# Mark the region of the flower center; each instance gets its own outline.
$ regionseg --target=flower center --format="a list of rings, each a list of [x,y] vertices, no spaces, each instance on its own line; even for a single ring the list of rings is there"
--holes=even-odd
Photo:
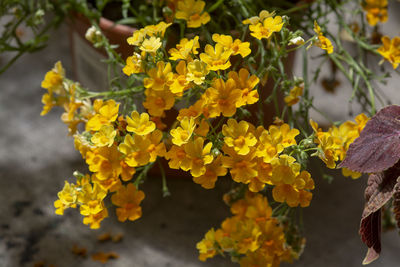
[[[244,137],[243,136],[239,136],[238,138],[234,140],[234,142],[235,146],[239,147],[243,147],[245,145],[245,141],[246,141]]]

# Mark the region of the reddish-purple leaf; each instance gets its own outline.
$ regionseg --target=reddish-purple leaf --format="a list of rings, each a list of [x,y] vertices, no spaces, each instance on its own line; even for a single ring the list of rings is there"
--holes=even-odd
[[[371,174],[368,179],[368,184],[365,193],[366,202],[362,216],[359,233],[360,233],[362,240],[368,247],[368,252],[362,264],[367,264],[378,258],[381,250],[380,236],[381,230],[381,209],[390,199],[393,195],[395,191],[397,180],[400,174],[400,163],[397,163],[396,165],[383,172],[375,174]]]
[[[400,106],[392,105],[381,110],[369,120],[360,135],[350,146],[347,152],[346,157],[339,167],[345,167],[358,172],[371,173],[375,173],[383,171],[394,165],[400,158]]]
[[[380,232],[381,234],[381,210],[379,209],[378,211],[374,212],[365,218],[361,222],[360,229],[360,233],[362,240],[368,247],[368,251],[363,261],[364,265],[370,263],[378,258],[381,251]]]

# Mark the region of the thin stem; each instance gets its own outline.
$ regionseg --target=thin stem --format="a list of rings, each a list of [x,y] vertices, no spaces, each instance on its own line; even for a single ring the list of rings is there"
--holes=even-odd
[[[159,166],[162,177],[162,187],[163,197],[166,197],[171,195],[167,186],[166,177],[165,171],[164,168],[159,160],[157,161]]]

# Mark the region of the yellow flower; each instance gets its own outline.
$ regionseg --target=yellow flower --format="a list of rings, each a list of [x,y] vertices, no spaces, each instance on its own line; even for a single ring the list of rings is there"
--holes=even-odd
[[[274,158],[278,156],[278,152],[279,153],[283,151],[283,146],[275,141],[271,135],[267,130],[264,130],[260,136],[259,141],[259,145],[258,143],[256,154],[258,157],[262,158],[264,163],[270,163]]]
[[[225,49],[229,51],[230,50],[232,51],[232,55],[236,55],[240,54],[243,58],[250,54],[251,53],[250,44],[249,42],[242,42],[241,40],[237,39],[233,40],[232,36],[228,35],[212,34],[212,38],[216,43],[220,43]]]
[[[107,146],[109,147],[113,145],[115,136],[116,136],[117,131],[113,129],[115,128],[114,127],[109,125],[102,125],[99,131],[92,136],[91,141],[93,144],[99,147]]]
[[[326,164],[328,168],[334,169],[336,167],[336,163],[339,159],[338,153],[337,152],[340,148],[341,141],[327,133],[323,133],[323,134],[318,135],[318,140],[319,144],[318,147],[320,147],[322,153],[318,155],[325,163]]]
[[[192,117],[196,119],[197,118],[201,115],[203,114],[203,108],[205,104],[204,100],[201,99],[197,101],[192,105],[187,108],[186,108],[179,110],[179,115],[177,116],[177,120],[179,121],[183,119],[185,117]],[[206,116],[205,114],[204,116]]]
[[[138,46],[141,44],[146,36],[146,32],[145,29],[142,29],[134,31],[132,36],[128,38],[127,37],[127,41],[129,45]]]
[[[126,65],[123,69],[123,72],[128,76],[133,75],[131,74],[139,73],[143,72],[142,65],[141,55],[137,53],[134,53],[133,56],[129,56],[126,60]]]
[[[299,191],[295,190],[292,185],[288,184],[281,184],[276,186],[275,186],[272,191],[273,196],[274,200],[281,203],[286,202],[290,207],[294,207],[298,206],[299,202]]]
[[[308,191],[304,190],[299,190],[294,187],[294,186],[286,184],[282,184],[274,187],[272,191],[273,196],[274,200],[281,203],[285,202],[291,207],[296,207],[300,205],[302,207],[308,207],[311,201],[312,197],[312,193]]]
[[[145,87],[155,91],[161,91],[168,88],[170,83],[171,81],[172,83],[173,76],[171,64],[169,62],[166,64],[162,61],[158,61],[157,64],[156,68],[153,68],[148,71],[148,76],[149,74],[150,78],[145,78],[143,82]]]
[[[114,205],[119,206],[116,210],[117,216],[119,221],[123,222],[127,220],[133,221],[136,220],[142,216],[142,210],[140,206],[140,202],[144,199],[145,196],[143,192],[139,190],[130,182],[126,187],[122,186],[116,193],[112,195],[111,200]]]
[[[42,112],[39,114],[42,116],[46,115],[55,105],[56,107],[56,100],[54,98],[52,93],[45,93],[42,97],[42,103],[44,104]]]
[[[244,254],[256,251],[260,247],[261,243],[260,244],[260,239],[262,232],[259,226],[255,220],[244,220],[239,222],[236,226],[238,230],[236,233],[232,234],[232,238],[238,241],[237,248],[237,253]]]
[[[240,107],[244,105],[251,104],[253,104],[257,102],[259,98],[259,95],[257,90],[253,90],[255,87],[259,82],[259,81],[258,77],[254,75],[250,75],[247,69],[241,68],[238,73],[234,71],[232,71],[228,73],[228,77],[234,80],[236,84],[236,88],[241,89],[241,95],[239,99],[238,99],[236,103],[236,107]]]
[[[102,211],[105,207],[103,201],[107,194],[107,192],[101,188],[101,187],[96,184],[93,185],[89,184],[85,184],[81,189],[78,194],[78,200],[81,204],[80,209],[80,213],[85,216],[92,215],[96,214]]]
[[[203,11],[205,4],[205,2],[200,0],[181,0],[183,1],[178,1],[176,15],[175,13],[175,18],[179,19],[183,19],[187,21],[187,27],[191,28],[195,28],[202,27],[200,26],[206,24],[210,21],[210,17],[208,13]]]
[[[294,188],[298,189],[296,190],[301,190],[305,189],[310,190],[314,189],[315,185],[314,186],[314,181],[311,177],[311,174],[308,172],[303,170],[296,178],[293,184]]]
[[[127,165],[125,161],[121,160],[120,162],[121,170],[121,177],[122,181],[129,181],[134,177],[132,176],[136,173],[136,169]]]
[[[202,261],[206,261],[207,258],[211,258],[215,256],[216,254],[215,241],[216,243],[215,237],[215,233],[214,229],[210,229],[205,235],[204,239],[197,243],[196,247],[199,251],[199,260]]]
[[[336,162],[339,158],[337,151],[341,148],[342,141],[336,137],[332,137],[331,133],[326,132],[322,132],[322,130],[318,128],[318,124],[310,119],[310,123],[315,133],[316,137],[314,142],[318,144],[319,151],[318,149],[317,153],[318,157],[327,165],[327,167],[332,169],[336,167]]]
[[[131,167],[144,166],[150,162],[151,156],[148,152],[148,149],[152,142],[145,136],[135,135],[133,137],[129,134],[125,136],[124,142],[120,144],[118,148],[120,152],[125,155],[125,161],[127,165]]]
[[[121,167],[120,163],[122,155],[118,150],[116,145],[109,147],[105,147],[107,146],[96,148],[91,150],[86,153],[86,162],[88,165],[90,171],[96,173],[96,177],[100,180],[105,180],[113,177],[117,177],[121,172]]]
[[[65,184],[62,190],[57,194],[59,199],[54,203],[56,209],[55,213],[59,215],[63,215],[65,209],[70,207],[74,208],[76,207],[77,199],[77,190],[75,185],[74,184],[70,184],[66,181],[65,180]]]
[[[110,192],[114,192],[118,190],[122,185],[121,180],[118,176],[111,176],[105,180],[99,179],[97,174],[93,174],[91,178],[91,181],[99,186],[104,190]]]
[[[259,250],[256,251],[252,253],[247,253],[246,256],[241,258],[239,262],[241,267],[266,266],[279,266],[280,262],[279,257],[271,257],[268,255],[264,253]],[[274,239],[270,241],[274,242]]]
[[[70,135],[74,134],[77,130],[77,126],[80,122],[84,122],[83,121],[80,116],[80,113],[78,116],[78,109],[82,107],[84,104],[80,101],[76,101],[75,98],[75,93],[76,85],[74,84],[68,88],[69,90],[69,98],[64,104],[64,108],[65,112],[61,115],[61,119],[68,127],[69,135]]]
[[[275,14],[275,12],[269,13],[268,11],[264,10],[262,10],[259,14],[259,16],[254,16],[245,20],[242,21],[243,24],[248,24],[255,25],[260,22],[263,22],[266,18],[271,17],[273,17]]]
[[[147,149],[147,152],[150,156],[150,162],[154,162],[157,158],[158,156],[163,157],[167,156],[166,155],[166,151],[165,144],[161,142],[163,135],[163,133],[159,130],[157,129],[146,137],[150,140],[150,144]]]
[[[208,88],[203,96],[203,98],[207,104],[210,113],[209,117],[213,118],[219,116],[221,112],[225,117],[229,117],[233,116],[236,112],[236,104],[241,95],[241,89],[236,89],[236,85],[234,79],[229,79],[225,82],[221,79],[215,79],[213,82],[212,87]]]
[[[284,148],[297,144],[296,143],[295,137],[299,134],[299,130],[295,129],[290,129],[290,126],[287,124],[283,124],[280,126],[272,125],[269,127],[269,131],[262,129],[259,139],[259,143],[257,146],[257,156],[263,158],[264,163],[269,163],[276,158],[278,154],[282,152]]]
[[[152,36],[152,37],[149,38],[144,40],[141,45],[140,48],[141,51],[148,53],[155,54],[160,47],[161,47],[162,43],[160,38]]]
[[[149,115],[146,113],[139,114],[136,110],[131,113],[131,117],[127,116],[126,120],[128,124],[126,128],[127,131],[132,132],[139,135],[146,135],[150,133],[155,130],[156,126],[155,123],[149,120]]]
[[[328,54],[334,53],[333,52],[334,48],[330,40],[324,36],[319,25],[318,25],[316,21],[314,21],[314,30],[318,35],[318,41],[314,44],[324,50],[326,50]]]
[[[280,144],[277,146],[281,146],[283,148],[290,147],[288,146],[296,145],[296,141],[295,138],[300,132],[299,130],[294,128],[292,130],[288,124],[285,123],[280,126],[272,125],[269,127],[269,131],[273,140],[274,140],[275,144]],[[279,152],[280,153],[283,149],[278,148]]]
[[[257,176],[251,179],[250,183],[249,183],[248,187],[251,192],[258,192],[262,190],[265,186],[265,184],[270,183],[270,179],[272,175],[272,167],[270,163],[265,163],[262,158],[257,158],[257,163],[256,161],[257,167]]]
[[[186,171],[190,170],[192,177],[198,177],[206,173],[206,167],[205,165],[209,164],[213,161],[213,157],[211,153],[212,143],[210,142],[203,147],[204,139],[200,137],[196,137],[193,141],[188,143],[184,145],[184,149],[186,154],[184,159],[182,161],[180,167],[182,170]]]
[[[315,138],[314,142],[318,144],[318,150],[315,154],[319,157],[324,161],[329,168],[335,168],[336,164],[336,161],[345,159],[346,154],[348,149],[351,143],[357,138],[369,119],[365,114],[360,114],[355,118],[356,122],[348,121],[343,123],[338,127],[333,125],[326,133],[319,129],[317,123],[311,120],[310,119],[310,123],[315,133],[316,138]],[[345,176],[351,176],[354,178],[358,178],[360,174],[353,172],[349,170],[341,170]]]
[[[182,126],[171,130],[170,133],[173,138],[172,139],[172,143],[176,145],[180,146],[187,143],[190,139],[196,126],[195,122],[193,118],[194,117],[184,117],[180,122],[180,126]]]
[[[75,149],[81,153],[82,157],[82,158],[86,158],[86,154],[92,149],[94,149],[94,148],[86,137],[80,134],[75,134],[73,135],[74,139],[74,145]]]
[[[187,70],[185,61],[179,61],[179,62],[176,67],[177,74],[174,74],[173,81],[169,88],[172,93],[178,96],[182,96],[183,91],[184,91],[190,88],[189,86],[189,82],[186,77],[187,75]]]
[[[377,49],[377,51],[381,56],[392,64],[393,68],[394,69],[395,69],[399,66],[400,62],[400,37],[394,37],[391,41],[388,36],[384,36],[383,38],[382,36],[382,46]]]
[[[296,177],[300,172],[300,164],[295,162],[295,158],[285,154],[279,156],[279,158],[276,158],[271,161],[272,169],[272,174],[271,179],[272,183],[276,185],[281,184],[293,184],[296,178]]]
[[[106,103],[101,103],[101,105],[99,109],[98,108],[98,113],[90,119],[89,120],[86,125],[86,130],[89,131],[96,131],[100,130],[101,126],[104,125],[109,125],[116,120],[117,116],[118,118],[119,103],[117,104],[114,100],[110,99],[105,102]]]
[[[195,134],[202,137],[206,137],[209,132],[210,127],[209,124],[208,120],[204,118],[200,119],[200,122],[197,122],[198,126],[194,131]]]
[[[300,98],[301,95],[302,97],[303,91],[303,87],[301,86],[296,86],[292,88],[289,94],[289,95],[284,98],[285,103],[289,106],[291,106],[299,102]]]
[[[168,52],[172,56],[168,58],[171,60],[176,60],[181,59],[189,61],[192,59],[192,54],[194,55],[198,54],[198,53],[197,49],[200,47],[199,42],[199,37],[197,36],[190,40],[186,39],[188,38],[183,38],[181,39],[179,44],[176,45],[176,48],[171,48]]]
[[[254,37],[260,40],[264,38],[268,39],[274,32],[278,32],[281,30],[284,23],[281,16],[277,16],[273,18],[274,17],[268,16],[270,17],[265,18],[262,23],[260,22],[254,25],[250,25],[249,28],[251,32],[250,34]]]
[[[347,168],[342,168],[342,175],[346,177],[351,177],[352,179],[356,179],[360,177],[361,177],[362,174],[358,172],[354,172]]]
[[[215,45],[215,49],[209,44],[208,43],[205,47],[205,53],[201,53],[200,56],[201,61],[205,62],[207,65],[207,69],[215,71],[220,70],[224,70],[230,67],[231,65],[229,58],[232,53],[232,51],[224,49],[223,45],[222,45],[218,43]]]
[[[168,164],[171,169],[179,169],[182,161],[185,159],[186,155],[184,148],[179,146],[173,145],[166,155],[166,159],[169,160]]]
[[[59,94],[61,93],[63,89],[62,85],[63,79],[65,76],[65,70],[64,70],[60,61],[58,61],[55,65],[53,69],[46,73],[44,80],[42,81],[41,86],[49,91],[49,93],[54,93],[52,92]]]
[[[205,80],[206,75],[209,73],[209,70],[206,63],[201,61],[197,59],[195,59],[195,60],[188,63],[187,70],[188,71],[186,79],[190,82],[191,81],[198,85],[201,85]]]
[[[168,110],[172,108],[175,102],[175,97],[173,93],[169,90],[156,91],[147,89],[145,92],[146,98],[145,102],[143,102],[143,106],[147,109],[149,114],[152,116],[157,117],[161,117],[164,113],[165,110]]]
[[[226,125],[223,125],[222,130],[223,135],[225,136],[224,141],[227,146],[233,147],[236,152],[240,155],[245,155],[250,152],[250,148],[254,146],[257,142],[257,140],[253,134],[252,129],[254,132],[254,126],[250,124],[245,121],[240,121],[239,123],[233,119],[229,119]]]
[[[149,36],[158,36],[163,37],[167,28],[171,25],[173,24],[171,23],[165,23],[163,20],[156,25],[149,25],[144,28],[145,33]]]
[[[375,26],[378,22],[386,22],[388,18],[387,8],[388,4],[388,0],[365,0],[363,6],[363,10],[367,12],[367,13],[366,17],[368,22],[371,26]]]
[[[239,200],[231,205],[231,213],[241,218],[257,219],[258,218],[269,219],[272,214],[272,208],[269,206],[267,198],[260,194],[254,193],[247,191],[245,194],[244,199]]]
[[[230,172],[233,180],[237,182],[246,184],[250,183],[251,179],[252,179],[258,175],[257,170],[257,163],[253,160],[255,157],[254,149],[251,149],[249,153],[245,155],[238,155],[234,149],[224,145],[222,150],[229,156],[223,156],[222,161],[223,167],[230,169]]]
[[[200,184],[203,188],[208,189],[213,189],[217,180],[218,176],[225,176],[227,172],[227,169],[222,166],[222,161],[221,163],[222,156],[220,155],[210,164],[206,165],[206,170],[204,174],[200,176],[196,177],[193,177],[193,181],[198,184]]]
[[[96,229],[100,228],[100,224],[102,220],[108,217],[108,212],[106,208],[104,208],[99,212],[95,214],[90,214],[84,217],[83,222],[85,225],[89,224],[91,229]]]

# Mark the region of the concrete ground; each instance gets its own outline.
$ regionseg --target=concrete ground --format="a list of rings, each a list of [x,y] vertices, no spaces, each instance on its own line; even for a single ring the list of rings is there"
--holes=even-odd
[[[225,181],[218,182],[215,190],[206,190],[184,178],[172,177],[168,181],[171,197],[162,198],[160,177],[149,177],[143,188],[147,196],[143,203],[143,217],[136,222],[119,223],[110,208],[111,217],[103,221],[101,230],[92,230],[82,224],[82,218],[77,210],[68,210],[64,216],[55,216],[53,205],[57,193],[62,187],[66,179],[72,181],[72,171],[84,170],[85,166],[78,152],[74,150],[72,138],[67,136],[67,129],[60,120],[61,111],[53,111],[43,118],[39,115],[42,108],[41,97],[44,92],[39,86],[45,74],[58,59],[62,61],[68,73],[72,73],[69,46],[64,27],[53,35],[49,47],[38,53],[24,56],[0,78],[0,267],[35,266],[52,266],[63,267],[80,266],[84,267],[101,266],[168,267],[238,266],[220,257],[203,263],[197,260],[196,244],[209,228],[217,226],[230,213],[221,200],[222,194],[230,185]],[[331,185],[322,179],[318,168],[314,168],[313,174],[316,184],[312,205],[304,210],[306,249],[300,259],[290,266],[359,267],[367,250],[358,237],[359,220],[363,207],[363,192],[366,182],[365,177],[354,181],[334,173],[335,178]],[[395,267],[400,265],[400,238],[396,230],[382,235],[383,251],[380,258],[369,266]],[[118,259],[112,260],[104,265],[91,259],[90,255],[99,251],[108,252],[113,251],[120,255]],[[104,233],[123,234],[123,240],[118,243],[97,241],[97,236]],[[89,256],[85,258],[71,253],[73,245],[86,248]],[[9,55],[0,55],[1,62]]]

